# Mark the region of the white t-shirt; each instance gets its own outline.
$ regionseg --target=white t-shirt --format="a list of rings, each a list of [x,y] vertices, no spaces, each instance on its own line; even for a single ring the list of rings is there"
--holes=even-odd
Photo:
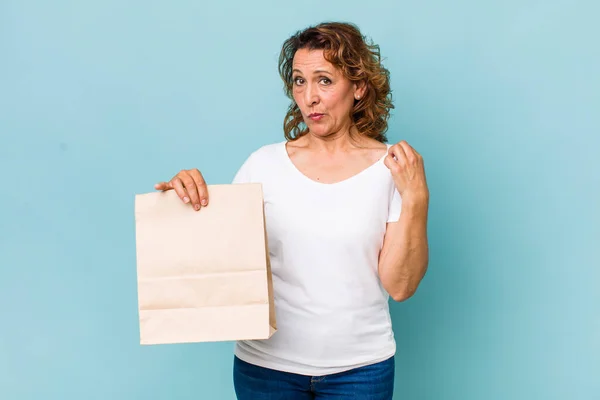
[[[299,171],[288,156],[285,141],[264,146],[252,153],[236,174],[233,183],[261,183],[263,187],[267,233],[273,280],[275,306],[278,330],[267,340],[238,341],[234,352],[240,359],[259,366],[299,374],[316,376],[339,372],[385,360],[395,354],[396,346],[389,311],[388,296],[378,277],[378,261],[387,223],[397,221],[400,215],[401,201],[388,168],[384,165],[383,158],[358,174],[338,183],[326,184],[312,180]]]

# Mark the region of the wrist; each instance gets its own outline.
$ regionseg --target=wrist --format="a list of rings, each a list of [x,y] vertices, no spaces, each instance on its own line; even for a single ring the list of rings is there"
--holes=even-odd
[[[402,206],[411,209],[418,209],[427,208],[429,200],[429,194],[425,192],[414,193],[412,192],[405,192],[401,194]]]

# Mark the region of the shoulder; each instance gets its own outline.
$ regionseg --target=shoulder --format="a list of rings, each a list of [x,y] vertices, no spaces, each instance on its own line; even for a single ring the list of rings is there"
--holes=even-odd
[[[285,142],[276,142],[260,146],[251,151],[244,163],[243,168],[254,171],[254,172],[277,167],[277,164],[284,162],[285,146]]]
[[[375,163],[383,160],[383,158],[388,154],[389,148],[392,146],[390,145],[371,138],[366,137],[361,145],[361,152],[366,162],[371,163]]]
[[[265,178],[265,174],[277,168],[276,164],[280,158],[277,153],[281,150],[282,143],[273,143],[261,146],[251,151],[244,161],[234,177],[233,183],[259,182]]]
[[[273,157],[279,155],[282,149],[285,145],[285,142],[281,141],[263,145],[257,148],[251,153],[251,157],[258,159],[268,159]]]
[[[361,147],[375,151],[380,151],[390,147],[390,145],[370,137],[364,136],[358,141],[359,147]]]
[[[281,158],[282,152],[285,148],[285,142],[276,142],[260,146],[252,151],[248,156],[247,163],[250,163],[254,165],[269,164],[276,162]]]

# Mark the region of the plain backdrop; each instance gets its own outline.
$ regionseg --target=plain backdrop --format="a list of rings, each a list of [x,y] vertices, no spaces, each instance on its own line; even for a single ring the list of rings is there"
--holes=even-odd
[[[279,1],[52,1],[0,0],[0,398],[8,400],[159,400],[234,399],[231,372],[233,343],[140,346],[137,313],[133,195],[153,191],[154,182],[166,180],[183,168],[199,168],[210,183],[228,183],[247,155],[262,145],[283,140],[282,121],[288,104],[276,67],[281,43],[295,31],[325,20],[352,21],[380,46],[385,66],[390,70],[395,107],[388,132],[391,143],[405,139],[424,156],[431,195],[429,230],[431,250],[430,270],[414,298],[391,306],[398,347],[396,399],[453,400],[600,400],[600,47],[599,2],[590,0],[322,1],[283,2]]]

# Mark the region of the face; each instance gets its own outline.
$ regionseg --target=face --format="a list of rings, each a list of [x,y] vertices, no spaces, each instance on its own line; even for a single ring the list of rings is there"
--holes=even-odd
[[[338,136],[347,133],[351,125],[350,112],[353,106],[355,99],[359,99],[363,95],[364,89],[353,83],[343,76],[342,72],[336,68],[323,57],[323,50],[316,50],[300,49],[295,54],[293,62],[293,98],[300,109],[305,123],[311,134],[322,137]]]

